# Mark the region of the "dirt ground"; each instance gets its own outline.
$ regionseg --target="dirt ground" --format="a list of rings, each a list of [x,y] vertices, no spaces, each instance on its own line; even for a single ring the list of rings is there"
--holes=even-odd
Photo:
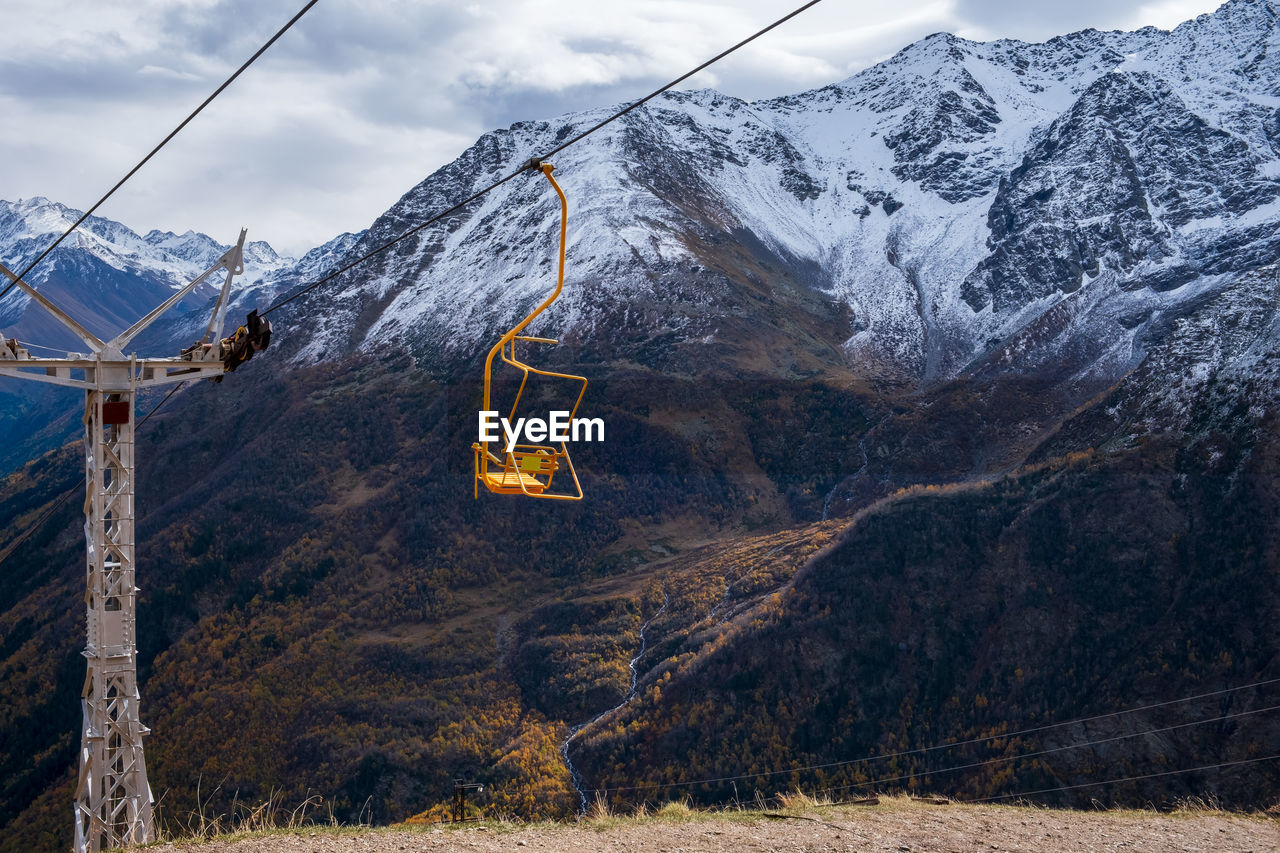
[[[208,842],[170,842],[151,848],[189,853],[491,853],[498,851],[645,853],[707,853],[771,851],[852,851],[863,853],[963,853],[997,851],[1028,853],[1078,853],[1082,851],[1159,851],[1163,853],[1280,853],[1280,819],[1211,812],[1164,814],[1149,812],[1075,812],[1016,807],[937,805],[899,799],[874,806],[821,807],[770,817],[761,813],[664,815],[639,819],[609,818],[566,825],[523,825],[499,823],[416,829],[346,829],[308,828]]]

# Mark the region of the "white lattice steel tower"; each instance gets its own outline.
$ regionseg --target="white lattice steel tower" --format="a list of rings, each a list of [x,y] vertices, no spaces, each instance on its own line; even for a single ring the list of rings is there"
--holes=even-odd
[[[218,262],[125,332],[104,343],[0,264],[0,271],[74,333],[90,348],[91,354],[70,354],[64,359],[34,358],[17,341],[0,341],[0,374],[85,389],[86,529],[87,672],[82,693],[83,722],[78,784],[75,797],[75,850],[87,853],[154,841],[152,797],[146,773],[142,738],[150,731],[141,723],[136,668],[135,495],[135,395],[140,389],[197,378],[221,375],[224,371],[218,344],[232,278],[243,272],[242,257],[245,233],[242,229],[238,242]],[[227,274],[203,343],[175,358],[141,359],[121,353],[134,337],[221,268]]]

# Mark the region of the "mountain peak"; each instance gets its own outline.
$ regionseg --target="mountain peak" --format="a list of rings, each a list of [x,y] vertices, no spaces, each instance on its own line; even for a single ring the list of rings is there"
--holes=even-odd
[[[1207,25],[1224,25],[1231,30],[1247,35],[1249,29],[1253,30],[1255,35],[1261,35],[1274,30],[1280,5],[1274,0],[1229,0],[1211,13],[1207,13],[1182,23],[1174,31],[1199,29]]]
[[[53,206],[60,208],[65,209],[63,205],[56,203],[45,197],[41,196],[36,196],[24,199],[20,198],[13,204],[20,209],[25,210],[34,210],[42,207]]]
[[[721,245],[750,240],[754,259],[768,258],[780,269],[807,266],[806,280],[854,314],[843,350],[850,360],[888,366],[918,377],[950,377],[999,340],[1095,279],[1106,281],[1117,306],[1132,292],[1174,293],[1201,274],[1253,263],[1273,241],[1270,230],[1280,123],[1240,81],[1275,86],[1267,52],[1256,48],[1260,27],[1241,24],[1248,16],[1274,18],[1274,0],[1233,0],[1215,13],[1170,32],[1149,28],[1132,32],[1085,29],[1035,44],[1013,40],[975,42],[948,32],[932,33],[871,68],[818,90],[747,104],[709,90],[670,93],[611,132],[584,141],[559,162],[567,193],[586,187],[592,200],[579,211],[570,257],[570,279],[612,281],[611,289],[579,303],[569,287],[562,322],[584,336],[598,335],[605,315],[634,316],[656,303],[679,340],[706,341],[738,315],[707,306],[694,317],[677,307],[690,291],[728,292],[720,279],[680,284],[680,298],[659,299],[652,290],[682,264],[732,278],[740,272],[727,263],[692,263]],[[509,185],[394,255],[385,255],[339,285],[352,317],[315,330],[314,340],[361,331],[329,352],[400,344],[443,359],[471,351],[484,324],[474,304],[510,305],[536,290],[542,255],[528,247],[551,213],[540,187]],[[369,241],[402,231],[424,211],[473,191],[478,180],[505,171],[588,120],[585,112],[487,134],[457,160],[414,188],[371,227]],[[1237,261],[1213,247],[1213,239],[1237,219],[1251,223]],[[627,165],[659,159],[662,169],[638,171]],[[703,246],[705,234],[729,234]]]
[[[93,315],[78,317],[97,333],[109,335],[130,324],[214,264],[230,248],[191,228],[181,234],[153,229],[143,237],[121,223],[95,216],[86,219],[29,278],[57,304],[90,307]],[[42,196],[11,202],[0,200],[0,253],[12,266],[27,263],[47,247],[53,236],[65,232],[82,214]],[[19,292],[5,299],[3,317],[4,333],[53,345],[72,345],[39,309],[28,316],[29,299]],[[245,246],[245,275],[239,285],[293,264],[293,259],[280,257],[269,244],[257,240]],[[222,282],[219,277],[216,284],[207,282],[179,306],[181,311],[192,307]]]

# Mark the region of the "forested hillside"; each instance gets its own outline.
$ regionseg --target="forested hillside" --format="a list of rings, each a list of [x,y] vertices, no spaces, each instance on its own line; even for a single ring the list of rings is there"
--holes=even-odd
[[[276,796],[289,803],[320,795],[338,820],[396,821],[441,807],[457,777],[483,784],[491,815],[569,817],[595,794],[619,804],[684,796],[707,803],[798,787],[846,792],[885,787],[985,798],[1039,791],[1056,804],[1162,802],[1192,793],[1240,806],[1271,806],[1280,790],[1277,718],[1280,324],[1274,256],[1280,185],[1273,67],[1280,36],[1269,0],[1237,0],[1172,32],[1078,33],[1035,45],[932,36],[852,78],[804,94],[751,104],[710,91],[669,93],[561,157],[556,169],[573,203],[566,296],[531,331],[561,340],[529,357],[591,379],[581,414],[605,421],[606,440],[573,448],[587,500],[569,505],[473,493],[471,456],[486,348],[550,289],[559,208],[542,179],[519,180],[276,311],[273,346],[219,384],[189,385],[138,431],[139,670],[149,778],[165,821]],[[53,507],[83,476],[81,450],[72,444],[9,473],[0,494],[0,544],[52,514],[0,562],[9,591],[0,625],[0,851],[65,849],[81,724],[84,546],[79,495]],[[236,311],[261,306],[420,222],[602,116],[587,112],[495,131],[409,192],[373,224],[238,292]],[[564,393],[548,381],[527,389],[527,406],[555,409]]]

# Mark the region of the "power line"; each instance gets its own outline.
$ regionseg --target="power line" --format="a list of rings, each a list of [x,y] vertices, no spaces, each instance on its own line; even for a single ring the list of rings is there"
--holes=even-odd
[[[800,766],[764,772],[668,783],[588,789],[590,793],[595,793],[687,787],[770,777],[813,770],[828,769],[862,763],[887,760],[988,742],[994,740],[1013,738],[1059,728],[1087,723],[1228,694],[1241,691],[1280,683],[1280,677],[1253,683],[1103,714],[982,737],[891,753],[886,753],[827,763]]]
[[[1207,765],[1179,770],[1166,771],[1101,781],[1082,783],[1013,794],[992,796],[969,801],[968,802],[978,803],[1017,798],[1111,784],[1116,784],[1153,778],[1253,764],[1280,759],[1280,753],[1268,756]]]
[[[933,776],[1037,757],[1053,753],[1089,747],[1131,738],[1163,733],[1179,729],[1219,722],[1272,711],[1280,710],[1280,704],[1263,708],[1153,729],[1045,749],[1033,752],[993,758],[987,760],[933,770],[921,770],[917,772],[856,783],[819,789],[823,792],[832,792],[873,786],[927,776]]]
[[[531,168],[535,168],[543,161],[571,146],[668,90],[817,4],[822,0],[811,0],[803,5],[637,101],[616,112],[602,121],[542,155],[534,158],[520,168],[429,219],[375,248],[339,269],[304,287],[261,312],[262,317],[289,303],[369,259],[468,205]]]
[[[10,543],[0,550],[0,565],[4,562],[13,552],[33,535],[73,496],[84,488],[83,484],[78,484],[61,495],[23,531],[16,536]],[[141,428],[185,383],[185,381],[177,384],[137,423],[135,429]]]
[[[28,349],[42,349],[54,353],[65,354],[68,350],[65,348],[57,348],[25,341],[18,339],[14,339],[22,346]]]
[[[1131,738],[1163,733],[1179,729],[1219,722],[1279,710],[1280,704],[1272,706],[1126,734],[1061,746],[1029,753],[994,758],[984,761],[933,770],[926,770],[851,784],[817,789],[816,793],[832,793],[857,788],[866,788],[913,779],[1031,758],[1051,753],[1084,748]],[[1022,793],[981,798],[968,802],[984,802],[1060,791],[1084,787],[1191,772],[1208,768],[1230,766],[1274,759],[1280,755],[1266,758],[1246,760],[1183,770],[1156,773],[1122,779],[1085,783]],[[661,789],[696,783],[671,783],[662,785],[636,786],[630,788],[590,789],[595,793],[616,792],[626,790]],[[733,781],[771,774],[754,774],[732,777]],[[778,772],[795,772],[818,767],[814,766]],[[727,778],[718,781],[732,781]]]
[[[58,497],[26,530],[19,534],[4,548],[0,550],[0,565],[4,562],[13,552],[39,530],[54,514],[60,508],[73,496],[84,488],[83,484],[78,484]]]
[[[315,5],[318,0],[309,0],[303,8],[298,12],[248,59],[136,165],[59,237],[17,275],[17,279],[23,279],[68,236],[104,203],[157,153],[183,129],[303,16]],[[16,285],[16,281],[8,284],[0,293],[0,300]]]
[[[583,140],[600,129],[621,118],[628,113],[665,92],[685,81],[697,73],[736,51],[768,32],[809,9],[818,4],[821,0],[810,0],[809,2],[773,22],[734,45],[709,59],[702,64],[661,87],[622,109],[590,128],[551,150],[539,158],[534,158],[522,167],[486,187],[482,190],[471,195],[441,213],[434,215],[423,223],[419,224],[390,241],[386,242],[354,260],[322,278],[300,289],[296,292],[262,311],[261,316],[265,316],[277,309],[286,305],[316,288],[363,263],[371,257],[377,255],[407,238],[412,236],[449,215],[483,196],[487,195],[512,179],[532,168],[542,160],[548,159],[552,155],[557,154],[575,143]],[[130,178],[140,169],[161,149],[189,123],[194,118],[222,92],[247,68],[272,45],[291,27],[320,0],[311,0],[277,32],[247,60],[219,87],[190,115],[162,141],[134,167],[104,196],[84,214],[69,228],[48,248],[30,264],[17,275],[19,279],[24,278],[42,260],[62,242],[85,220],[107,200]],[[0,551],[0,562],[4,561],[15,548],[27,538],[51,515],[51,510],[43,516],[25,533],[19,536],[18,542],[12,543],[2,551]],[[160,401],[138,424],[139,427],[168,401],[175,391],[182,386],[178,385]],[[13,282],[0,293],[2,299],[14,286]]]

